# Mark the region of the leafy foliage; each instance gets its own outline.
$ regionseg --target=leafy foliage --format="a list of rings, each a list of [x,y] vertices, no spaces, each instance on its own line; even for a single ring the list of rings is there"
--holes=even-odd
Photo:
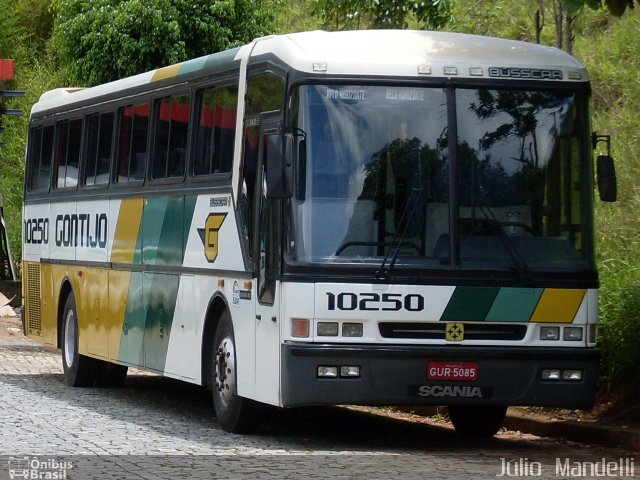
[[[442,27],[450,20],[452,4],[451,0],[424,0],[417,2],[407,2],[403,0],[317,0],[315,13],[322,17],[327,28],[337,30],[342,30],[352,28],[407,28],[412,19],[419,28],[437,29]]]
[[[603,3],[612,15],[619,17],[625,12],[627,8],[632,9],[634,8],[634,0],[565,0],[565,4],[568,9],[573,12],[576,12],[585,5],[595,10],[601,8]],[[640,5],[640,0],[636,0],[639,5]]]
[[[91,85],[102,83],[221,50],[250,41],[254,37],[267,33],[273,21],[273,9],[267,1],[255,0],[210,0],[54,0],[56,15],[52,43],[61,65],[70,81],[76,84]]]

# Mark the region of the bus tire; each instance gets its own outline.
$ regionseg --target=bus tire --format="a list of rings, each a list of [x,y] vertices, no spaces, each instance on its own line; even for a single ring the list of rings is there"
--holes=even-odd
[[[78,319],[74,293],[71,291],[67,298],[63,312],[62,327],[62,359],[65,383],[70,386],[77,387],[89,387],[93,386],[96,376],[97,361],[89,357],[79,354],[79,340]]]
[[[229,311],[225,310],[222,314],[214,335],[214,339],[211,366],[211,382],[213,401],[217,421],[225,431],[236,433],[251,433],[256,431],[261,424],[260,405],[256,402],[237,395],[237,378],[235,344],[233,328]]]
[[[506,414],[507,406],[464,406],[456,405],[448,407],[449,415],[451,421],[457,433],[467,437],[480,438],[488,438],[492,437],[498,432],[502,425]]]

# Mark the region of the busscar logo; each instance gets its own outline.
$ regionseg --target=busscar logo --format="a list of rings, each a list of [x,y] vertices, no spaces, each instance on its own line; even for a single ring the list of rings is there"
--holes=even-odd
[[[447,323],[445,330],[445,339],[448,341],[462,341],[464,338],[464,323]]]
[[[219,231],[228,213],[210,213],[206,219],[204,228],[197,230],[204,247],[204,255],[209,263],[213,263],[217,258],[219,251]]]

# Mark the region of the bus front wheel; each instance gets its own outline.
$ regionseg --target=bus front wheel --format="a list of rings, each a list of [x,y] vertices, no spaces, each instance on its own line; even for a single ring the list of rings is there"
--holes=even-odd
[[[449,415],[451,421],[457,433],[467,437],[484,438],[488,438],[493,436],[498,432],[502,425],[506,414],[507,406],[461,406],[457,405],[448,407]]]
[[[77,312],[74,294],[72,292],[68,295],[63,312],[62,335],[62,359],[65,383],[74,387],[88,387],[93,386],[96,375],[97,364],[95,360],[89,357],[79,354],[79,336]]]
[[[259,404],[253,401],[237,395],[237,360],[233,328],[229,311],[225,310],[222,314],[214,336],[214,343],[211,373],[211,381],[213,402],[217,420],[225,431],[236,433],[248,433],[255,432],[260,425],[261,421]]]

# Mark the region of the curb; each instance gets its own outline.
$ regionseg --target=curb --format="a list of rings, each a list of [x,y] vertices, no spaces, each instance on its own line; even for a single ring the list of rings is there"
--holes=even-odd
[[[509,408],[503,426],[510,430],[516,430],[526,433],[547,437],[560,438],[586,444],[596,444],[633,451],[640,452],[640,431],[633,429],[627,429],[617,426],[607,425],[594,422],[580,422],[568,420],[550,420],[512,408]]]

